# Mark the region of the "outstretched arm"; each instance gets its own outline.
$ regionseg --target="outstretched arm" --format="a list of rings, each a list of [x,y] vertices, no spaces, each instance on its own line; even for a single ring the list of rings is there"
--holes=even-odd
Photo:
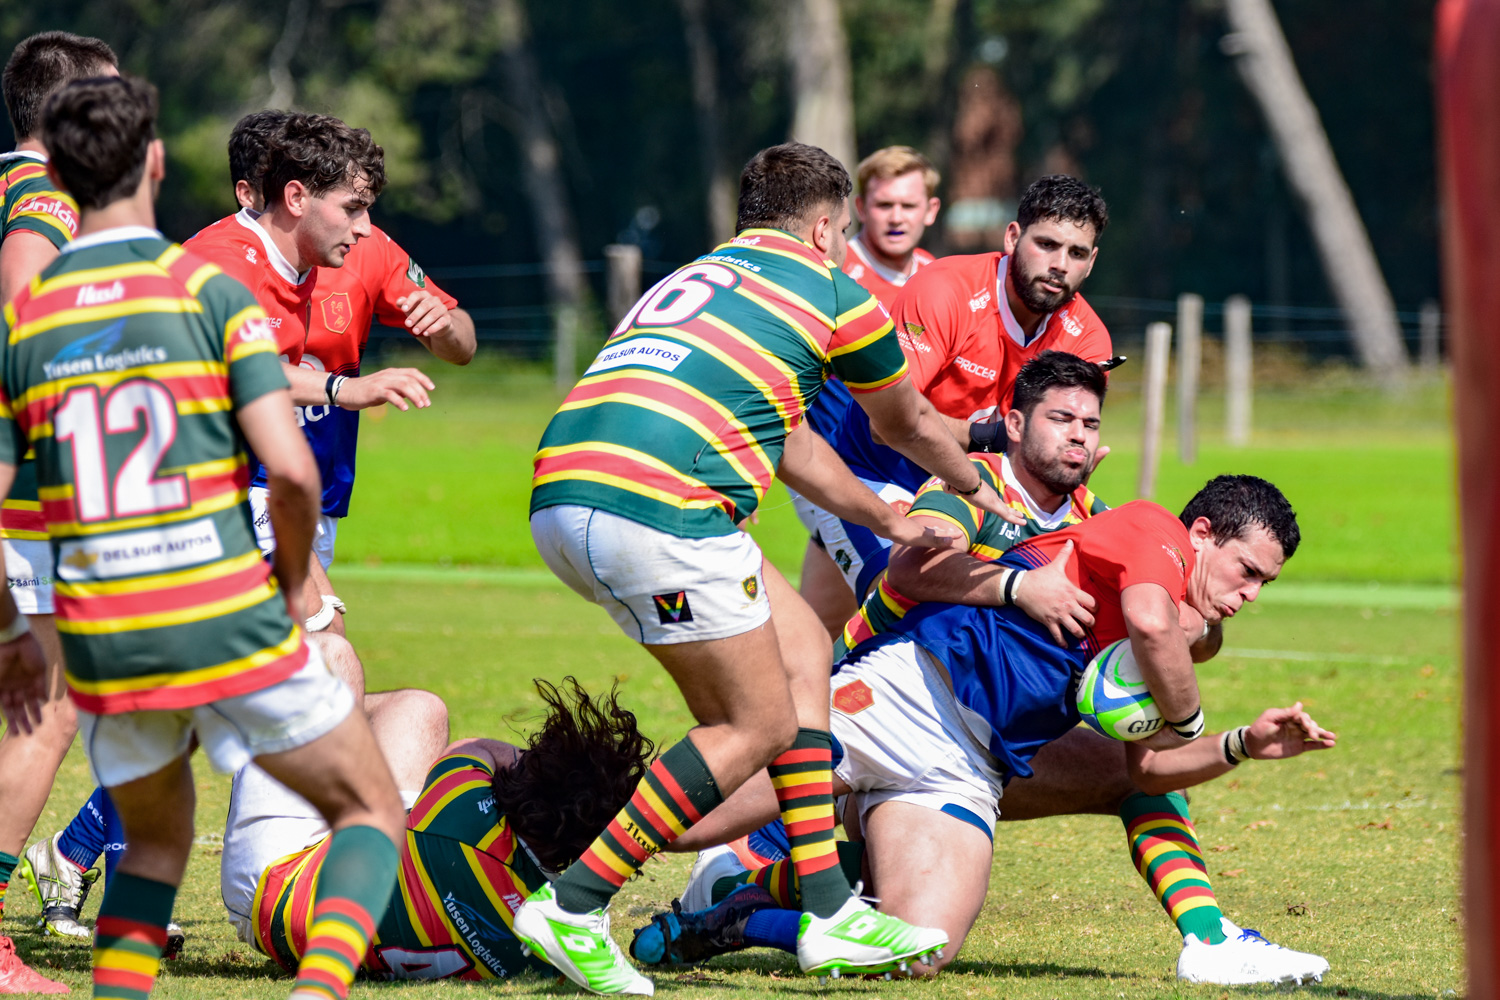
[[[423,409],[431,404],[428,392],[436,387],[430,378],[416,368],[389,368],[364,376],[348,377],[337,390],[337,405],[343,409],[358,410],[388,402],[405,412],[412,405]],[[291,386],[292,404],[299,406],[328,405],[329,373],[293,365],[283,362],[283,372]]]
[[[1336,734],[1321,728],[1297,701],[1292,707],[1266,709],[1255,722],[1239,730],[1205,736],[1188,745],[1165,751],[1153,751],[1137,743],[1126,744],[1127,765],[1133,784],[1148,794],[1161,794],[1207,782],[1233,770],[1238,764],[1230,761],[1243,751],[1249,759],[1260,760],[1288,759],[1307,751],[1330,749],[1336,745]]]

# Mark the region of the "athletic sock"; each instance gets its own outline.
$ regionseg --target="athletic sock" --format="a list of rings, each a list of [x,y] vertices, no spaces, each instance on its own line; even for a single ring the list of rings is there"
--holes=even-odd
[[[127,840],[123,825],[110,797],[106,792],[101,801],[101,812],[104,819],[105,829],[104,859],[106,885],[114,876],[117,865],[123,858],[127,845]]]
[[[151,991],[167,939],[166,928],[170,920],[177,890],[176,886],[120,872],[107,886],[96,923],[93,954],[93,996],[98,1000],[145,1000]]]
[[[742,885],[755,884],[766,890],[780,906],[794,910],[801,910],[799,884],[790,859],[785,859],[766,866],[717,879],[711,890],[711,903],[717,904]],[[836,845],[840,866],[847,881],[853,883],[859,881],[864,849],[861,842],[837,841]]]
[[[768,909],[754,912],[747,920],[744,937],[746,945],[754,947],[770,947],[796,954],[801,912],[795,909]]]
[[[291,996],[344,1000],[375,931],[376,921],[384,912],[396,883],[400,852],[385,834],[371,826],[352,826],[335,831],[317,877],[311,924]]]
[[[0,851],[0,918],[3,918],[5,897],[8,889],[9,881],[16,866],[19,862],[18,857]]]
[[[776,758],[768,768],[776,792],[790,847],[791,860],[799,883],[802,909],[820,917],[831,917],[848,899],[853,891],[839,866],[834,834],[835,821],[832,788],[831,735],[828,731],[800,728],[791,749]]]
[[[1226,939],[1221,923],[1222,914],[1213,891],[1185,797],[1176,792],[1160,796],[1149,796],[1138,793],[1127,798],[1120,811],[1135,865],[1183,936],[1190,933],[1208,944],[1218,944]]]
[[[83,871],[94,866],[106,845],[106,822],[104,808],[111,808],[107,794],[100,786],[91,795],[60,835],[57,844],[58,851]]]
[[[626,880],[651,857],[723,801],[719,788],[703,757],[687,737],[671,747],[651,765],[630,800],[575,864],[571,865],[554,884],[558,906],[565,910],[581,914],[605,907]]]

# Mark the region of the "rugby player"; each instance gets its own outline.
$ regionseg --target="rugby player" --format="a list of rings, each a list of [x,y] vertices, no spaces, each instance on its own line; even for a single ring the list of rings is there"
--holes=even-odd
[[[1097,364],[1109,358],[1112,348],[1107,330],[1078,292],[1097,258],[1097,243],[1108,222],[1107,206],[1097,193],[1075,178],[1054,174],[1032,183],[1019,200],[1017,219],[1006,228],[1003,252],[945,257],[918,270],[899,293],[891,317],[913,373],[913,382],[969,452],[1003,451],[1004,431],[1001,420],[1010,410],[1011,389],[1020,366],[1046,349],[1062,350]],[[809,415],[809,421],[871,490],[891,504],[908,505],[926,473],[884,445],[845,393],[827,393]],[[862,601],[889,557],[888,543],[803,500],[797,501],[799,517],[813,528],[856,601]],[[803,592],[833,635],[842,627],[850,600],[814,567]]]
[[[6,302],[23,289],[77,232],[77,205],[48,178],[39,122],[42,107],[52,94],[72,80],[116,73],[117,56],[104,41],[57,31],[33,35],[16,45],[0,77],[6,108],[17,143],[14,151],[0,156],[0,302]],[[0,867],[0,918],[9,884],[26,841],[44,806],[56,772],[76,731],[76,722],[66,694],[60,648],[53,619],[52,564],[31,462],[22,462],[11,493],[0,510],[0,548],[4,549],[8,588],[21,611],[30,618],[47,663],[46,700],[41,723],[29,735],[8,727],[0,742]],[[21,964],[8,938],[0,937],[0,993],[37,992],[58,987]]]
[[[51,173],[81,206],[79,237],[5,309],[0,361],[0,496],[9,490],[20,457],[33,446],[46,523],[59,573],[55,587],[69,686],[92,769],[119,812],[129,846],[101,904],[93,955],[95,995],[149,995],[192,841],[193,786],[187,751],[195,740],[219,769],[234,770],[251,760],[316,804],[335,832],[313,907],[308,949],[293,997],[343,997],[395,879],[402,804],[364,716],[303,636],[297,611],[316,517],[319,485],[314,459],[296,427],[266,316],[244,287],[154,231],[154,196],[164,173],[165,151],[154,135],[156,95],[145,82],[113,78],[76,81],[50,98],[41,118]],[[30,728],[44,699],[44,661],[9,595],[0,602],[0,702],[9,724]],[[247,444],[267,461],[280,546],[273,572],[256,549],[248,504]]]
[[[650,994],[654,986],[624,959],[608,933],[607,903],[631,873],[767,763],[788,817],[794,860],[803,888],[797,960],[804,971],[880,967],[943,947],[944,936],[884,918],[854,896],[836,861],[827,722],[828,639],[814,616],[737,525],[754,512],[775,474],[814,500],[822,493],[807,462],[816,451],[793,446],[804,411],[831,370],[855,394],[884,439],[988,511],[1011,514],[905,379],[906,365],[879,301],[837,269],[846,252],[848,174],[836,160],[816,147],[790,143],[760,151],[741,176],[738,236],[659,282],[627,315],[545,432],[536,458],[531,509],[533,536],[548,567],[580,594],[600,605],[666,667],[700,725],[654,763],[630,803],[559,881],[534,893],[515,917],[516,934],[571,979],[597,992]]]
[[[941,177],[924,155],[908,146],[890,146],[878,150],[862,160],[856,170],[854,207],[862,228],[849,242],[849,251],[842,270],[874,294],[887,311],[893,308],[897,295],[914,271],[935,259],[919,246],[926,229],[935,222],[941,203],[935,194]],[[806,522],[810,537],[803,562],[800,590],[820,597],[815,607],[833,633],[855,611],[858,602],[840,586],[839,568],[825,550],[814,522]],[[811,510],[810,505],[796,503],[799,515]]]
[[[849,240],[849,253],[843,265],[844,272],[874,294],[887,310],[893,309],[898,292],[918,269],[936,259],[919,246],[926,229],[935,223],[941,204],[936,192],[941,177],[924,155],[909,146],[889,146],[878,150],[861,161],[856,170],[854,207],[861,226],[857,234]]]
[[[601,826],[629,800],[652,758],[653,743],[639,732],[634,715],[620,706],[614,693],[593,700],[569,677],[560,690],[543,681],[535,682],[548,714],[524,747],[489,739],[466,739],[449,744],[446,708],[437,696],[414,690],[368,694],[364,702],[378,741],[411,808],[401,852],[400,891],[393,893],[362,962],[372,978],[493,980],[528,971],[556,974],[515,938],[510,927],[523,898],[579,858]],[[306,924],[297,918],[320,876],[328,844],[326,824],[312,807],[251,765],[237,775],[225,833],[220,885],[230,919],[243,939],[290,971],[306,949]]]
[[[882,634],[854,648],[834,677],[832,729],[845,754],[835,773],[835,792],[852,791],[845,825],[866,841],[872,887],[890,913],[944,927],[953,942],[962,942],[982,906],[988,883],[998,802],[1011,821],[1060,814],[1118,812],[1125,824],[1134,862],[1184,936],[1177,974],[1186,980],[1232,984],[1317,979],[1329,968],[1324,959],[1278,947],[1224,919],[1214,896],[1181,790],[1225,774],[1246,759],[1280,759],[1334,746],[1335,735],[1323,730],[1298,705],[1265,711],[1252,725],[1203,739],[1189,644],[1258,595],[1300,543],[1293,510],[1273,485],[1249,476],[1221,476],[1205,486],[1176,519],[1154,503],[1137,501],[1019,545],[998,560],[1002,569],[1031,570],[1074,546],[1067,572],[1095,601],[1094,623],[1082,638],[1060,647],[1040,624],[1011,608],[930,603],[914,608]],[[1183,719],[1145,741],[1121,744],[1079,729],[1071,679],[1101,648],[1127,636],[1153,693],[1170,693],[1163,717]],[[709,915],[658,917],[654,956],[676,937],[678,953],[709,955],[745,938],[748,913],[768,905],[767,897],[745,892]],[[713,898],[721,898],[739,882],[754,881],[783,903],[792,889],[784,867],[716,881]],[[764,782],[757,782],[714,823],[741,824],[737,811],[753,797],[762,818],[774,811]],[[785,945],[788,929],[765,917],[748,942]]]

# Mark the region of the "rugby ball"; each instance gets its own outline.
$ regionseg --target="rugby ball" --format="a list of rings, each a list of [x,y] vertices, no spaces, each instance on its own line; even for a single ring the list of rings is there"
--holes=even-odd
[[[1079,681],[1076,704],[1083,721],[1097,732],[1111,739],[1131,742],[1148,737],[1162,728],[1163,720],[1143,679],[1129,640],[1125,638],[1109,645],[1087,665]]]

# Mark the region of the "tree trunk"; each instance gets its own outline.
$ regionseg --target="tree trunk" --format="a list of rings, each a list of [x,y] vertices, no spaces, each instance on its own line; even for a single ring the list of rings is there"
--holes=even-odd
[[[1350,332],[1362,363],[1387,382],[1400,382],[1407,372],[1409,364],[1392,300],[1369,239],[1314,106],[1303,85],[1270,0],[1224,0],[1232,34],[1224,40],[1225,51],[1234,56],[1236,68],[1262,110],[1291,188],[1296,193],[1319,251],[1326,278],[1351,327]]]
[[[706,214],[710,244],[717,245],[735,234],[737,208],[737,194],[734,174],[726,167],[718,80],[717,54],[707,25],[704,0],[677,0],[684,22],[685,40],[690,54],[693,98],[697,120],[701,162],[706,185]]]
[[[792,69],[794,109],[791,139],[819,146],[843,163],[852,173],[858,161],[855,132],[851,66],[847,40],[842,24],[838,0],[796,0],[788,21],[789,34],[787,50]]]
[[[560,152],[547,109],[539,73],[529,45],[529,25],[520,0],[496,0],[496,11],[503,40],[499,54],[505,98],[515,111],[515,134],[521,150],[523,181],[532,210],[538,247],[547,268],[547,282],[554,327],[556,384],[561,392],[571,389],[575,381],[577,337],[581,322],[585,288],[576,228],[562,173]]]

